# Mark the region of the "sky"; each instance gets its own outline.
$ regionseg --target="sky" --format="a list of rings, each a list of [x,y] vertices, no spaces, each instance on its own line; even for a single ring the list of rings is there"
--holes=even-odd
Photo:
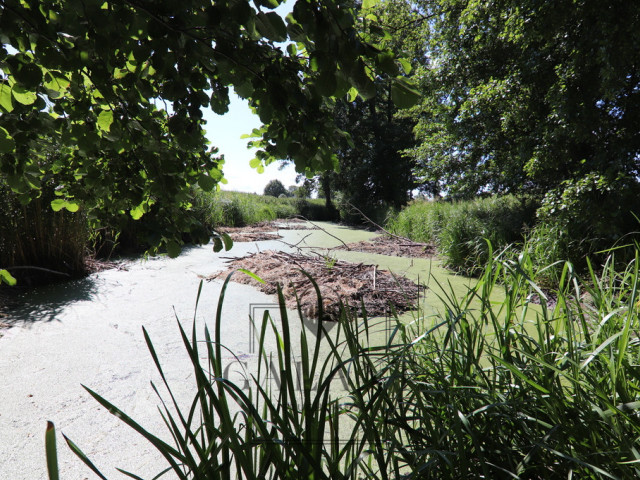
[[[223,167],[224,177],[228,180],[227,184],[221,184],[222,189],[262,194],[267,183],[274,178],[281,181],[285,187],[295,184],[296,171],[292,165],[286,166],[283,170],[279,170],[280,166],[277,162],[265,167],[264,173],[260,174],[254,169],[249,166],[249,162],[255,155],[255,149],[247,149],[247,143],[251,140],[239,138],[244,134],[250,134],[253,128],[259,128],[261,123],[258,117],[251,112],[246,102],[230,92],[231,101],[229,112],[224,115],[218,115],[210,110],[206,110],[202,113],[207,121],[205,128],[207,136],[212,146],[218,147],[219,153],[225,155],[225,163]]]
[[[254,169],[249,166],[249,162],[255,155],[255,149],[247,149],[247,143],[251,140],[239,138],[244,134],[250,134],[252,129],[261,127],[260,119],[251,112],[246,102],[238,97],[231,90],[230,95],[231,103],[229,107],[229,112],[221,116],[208,109],[203,111],[204,116],[207,121],[205,128],[211,145],[218,147],[219,153],[225,155],[225,163],[223,167],[223,173],[228,182],[227,184],[221,184],[221,189],[262,194],[267,183],[274,179],[280,180],[286,188],[295,184],[296,173],[293,165],[286,166],[283,170],[279,170],[281,164],[277,162],[265,167],[264,173],[260,174]],[[294,1],[286,1],[273,11],[284,17],[293,9]]]

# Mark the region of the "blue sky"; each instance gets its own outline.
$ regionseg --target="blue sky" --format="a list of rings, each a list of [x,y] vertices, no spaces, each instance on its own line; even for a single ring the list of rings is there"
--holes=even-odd
[[[242,134],[250,134],[253,128],[259,128],[261,124],[259,118],[251,112],[246,102],[232,93],[229,111],[226,115],[217,115],[210,110],[203,111],[204,116],[207,121],[206,129],[207,137],[213,146],[218,147],[221,154],[225,155],[225,163],[223,168],[224,176],[229,182],[225,185],[221,185],[222,189],[262,194],[265,186],[271,179],[279,179],[285,187],[295,184],[296,173],[292,165],[288,165],[283,171],[279,170],[280,163],[275,163],[266,167],[264,173],[260,174],[254,169],[249,166],[249,162],[255,155],[255,149],[247,149],[248,139],[241,139]]]

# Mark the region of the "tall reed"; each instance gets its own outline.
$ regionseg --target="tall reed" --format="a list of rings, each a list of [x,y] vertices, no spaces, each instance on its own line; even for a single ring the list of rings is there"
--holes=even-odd
[[[198,391],[188,411],[181,412],[170,394],[169,401],[178,413],[165,406],[163,416],[173,439],[173,445],[150,434],[110,402],[89,390],[97,401],[143,435],[166,457],[169,467],[180,479],[239,478],[378,478],[382,479],[503,478],[637,478],[640,473],[640,394],[639,253],[624,269],[618,271],[612,258],[600,274],[591,269],[589,281],[583,282],[566,262],[554,291],[542,291],[535,282],[536,268],[527,253],[511,259],[497,257],[489,262],[477,284],[462,299],[453,295],[448,287],[438,285],[445,308],[437,315],[423,318],[418,311],[413,322],[403,323],[395,319],[387,341],[375,345],[368,336],[373,324],[363,310],[358,320],[346,309],[331,333],[321,321],[314,342],[303,329],[298,338],[292,339],[289,316],[280,293],[281,329],[266,315],[259,327],[261,366],[249,380],[253,388],[246,390],[225,378],[222,360],[221,309],[228,280],[222,291],[213,336],[205,329],[205,343],[200,345],[195,327],[190,337],[180,328],[184,346],[191,357]],[[268,329],[277,334],[277,365],[282,381],[274,389],[265,388],[263,381],[269,370],[264,340]],[[300,345],[302,392],[298,392],[293,343]],[[151,341],[145,331],[147,343],[167,388],[171,391]],[[330,386],[340,376],[345,391],[333,399]],[[97,468],[68,440],[73,450],[97,473]],[[503,301],[492,302],[492,291],[503,290]],[[200,363],[200,348],[206,348],[207,363]]]
[[[26,206],[20,203],[17,196],[6,187],[0,187],[0,266],[5,268],[18,278],[28,279],[33,283],[44,277],[61,279],[85,274],[85,258],[89,231],[86,217],[82,212],[72,213],[65,210],[54,212],[49,204],[54,197],[50,191],[46,190],[42,197],[34,200]]]
[[[488,240],[497,249],[502,249],[511,244],[523,242],[525,233],[535,222],[536,202],[529,198],[506,195],[463,201],[414,201],[388,222],[388,227],[394,232],[418,241],[431,243],[436,245],[444,263],[448,267],[464,274],[479,275],[489,258]]]
[[[327,220],[331,218],[322,200],[295,198],[280,198],[269,196],[238,192],[223,191],[205,192],[195,188],[192,193],[192,209],[198,219],[209,228],[224,226],[242,226],[270,220],[289,218],[300,215],[312,220]]]

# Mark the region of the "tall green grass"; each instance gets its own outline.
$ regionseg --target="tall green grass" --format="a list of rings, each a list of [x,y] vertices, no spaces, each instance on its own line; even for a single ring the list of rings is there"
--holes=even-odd
[[[280,293],[281,329],[265,316],[259,326],[262,367],[249,381],[252,387],[247,390],[223,377],[222,353],[224,340],[220,336],[221,308],[227,283],[223,288],[213,334],[205,330],[203,343],[194,328],[190,337],[180,328],[183,345],[191,357],[198,391],[189,409],[181,412],[172,396],[162,410],[171,441],[162,440],[147,432],[122,411],[89,389],[89,393],[112,413],[143,435],[164,455],[169,469],[182,479],[229,478],[354,479],[537,478],[637,478],[640,473],[640,294],[639,254],[620,271],[612,258],[598,274],[593,268],[584,282],[566,262],[554,290],[545,294],[535,282],[536,267],[526,253],[516,258],[491,258],[475,286],[460,298],[439,286],[445,308],[437,315],[426,318],[419,315],[410,323],[395,321],[386,343],[374,346],[367,341],[371,319],[353,317],[347,308],[331,333],[321,321],[315,340],[303,330],[297,338],[292,338],[288,313]],[[278,334],[277,363],[282,382],[270,391],[262,382],[268,373],[264,340],[267,329]],[[295,390],[298,381],[291,345],[300,344],[302,393]],[[330,386],[340,374],[346,381],[345,392],[333,399]],[[504,301],[497,303],[490,301],[494,289],[504,290]],[[144,333],[158,370],[163,374],[150,337]],[[80,449],[68,440],[72,449],[93,469],[97,471]],[[158,472],[141,472],[146,479]]]
[[[502,249],[513,243],[522,243],[527,229],[532,226],[535,220],[536,203],[529,199],[509,195],[497,197],[481,198],[471,201],[450,202],[446,201],[415,201],[390,220],[387,227],[395,233],[418,241],[436,244],[446,266],[459,272],[472,275],[478,274],[489,259],[489,251],[487,240],[498,250]]]
[[[322,200],[318,200],[295,198],[282,198],[246,193],[226,191],[206,192],[195,188],[192,194],[192,210],[196,217],[207,227],[211,229],[221,226],[243,226],[269,220],[291,218],[297,216],[302,216],[311,220],[327,220],[329,215]]]

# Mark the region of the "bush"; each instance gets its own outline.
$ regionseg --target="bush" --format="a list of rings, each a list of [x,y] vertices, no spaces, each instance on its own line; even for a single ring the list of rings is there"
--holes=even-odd
[[[538,212],[539,223],[543,226],[540,232],[536,232],[533,238],[543,240],[549,246],[553,239],[545,240],[545,233],[552,232],[560,244],[554,249],[558,258],[569,260],[580,269],[586,268],[586,259],[590,257],[598,262],[603,262],[607,255],[606,251],[613,247],[631,244],[640,239],[638,215],[640,214],[640,185],[636,179],[622,176],[611,178],[598,174],[589,174],[578,180],[565,181],[559,188],[547,193]],[[633,256],[634,249],[628,249],[629,256]],[[618,252],[618,258],[623,261],[622,252]]]
[[[529,198],[509,195],[477,199],[472,201],[449,202],[445,201],[414,201],[388,222],[388,227],[396,234],[403,235],[416,241],[433,243],[437,246],[446,266],[460,272],[467,274],[477,274],[489,259],[488,240],[496,250],[501,250],[511,244],[523,242],[525,233],[535,221],[536,202]]]

